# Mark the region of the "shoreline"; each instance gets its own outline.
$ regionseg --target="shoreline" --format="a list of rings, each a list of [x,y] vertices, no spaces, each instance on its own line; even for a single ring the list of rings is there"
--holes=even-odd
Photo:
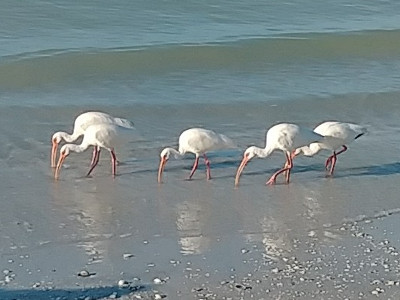
[[[343,114],[346,98],[338,102],[323,102],[320,107],[299,102],[291,103],[293,110],[288,111],[288,103],[266,111],[253,106],[244,119],[238,119],[241,109],[232,114],[217,110],[204,115],[190,105],[162,117],[153,111],[113,110],[112,114],[133,119],[142,138],[122,148],[116,179],[111,179],[109,158],[105,152],[91,178],[85,178],[92,151],[68,157],[59,181],[55,181],[49,163],[50,137],[55,130],[71,128],[72,108],[60,109],[53,115],[49,114],[50,108],[23,108],[32,113],[16,122],[20,112],[17,108],[2,112],[4,130],[0,138],[4,145],[0,152],[1,189],[4,209],[0,211],[0,239],[1,299],[71,299],[113,299],[152,299],[165,296],[169,299],[315,299],[373,299],[380,295],[386,299],[396,299],[399,290],[397,278],[399,274],[397,251],[400,247],[397,216],[400,209],[398,202],[398,185],[400,166],[394,147],[400,144],[397,123],[398,102],[393,101],[379,111],[375,109],[382,99],[360,99]],[[313,158],[296,157],[291,183],[265,187],[265,181],[284,161],[280,152],[266,159],[253,160],[243,173],[239,187],[234,188],[234,176],[246,147],[252,144],[260,146],[264,143],[266,125],[283,120],[301,124],[327,119],[327,115],[333,118],[367,125],[369,133],[351,144],[348,151],[339,158],[334,178],[325,178],[324,165],[327,152]],[[159,163],[159,151],[166,146],[175,146],[180,130],[195,124],[205,125],[237,141],[240,148],[230,152],[210,153],[212,180],[207,181],[202,161],[192,181],[185,181],[193,163],[193,156],[169,162],[164,172],[164,184],[157,184],[157,170]],[[138,291],[117,287],[120,279],[144,288]],[[82,277],[76,275],[85,269],[94,276]]]

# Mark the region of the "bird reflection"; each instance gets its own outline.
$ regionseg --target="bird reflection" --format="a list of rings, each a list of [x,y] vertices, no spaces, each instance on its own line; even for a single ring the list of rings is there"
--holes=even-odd
[[[263,249],[263,256],[272,260],[279,260],[287,255],[296,251],[302,237],[307,235],[309,231],[321,227],[322,212],[318,198],[318,192],[307,190],[300,187],[274,190],[267,194],[267,199],[259,200],[255,201],[254,194],[244,194],[237,191],[238,198],[236,204],[238,213],[241,218],[244,238],[247,244],[261,244]],[[262,206],[264,200],[266,204]]]
[[[74,186],[64,183],[61,185],[54,185],[54,205],[58,211],[58,216],[60,224],[64,224],[64,229],[69,231],[63,237],[69,242],[76,243],[76,247],[84,249],[85,253],[88,257],[88,264],[101,263],[107,256],[108,240],[112,237],[112,233],[107,231],[107,221],[111,219],[111,211],[106,209],[106,203],[107,199],[103,199],[104,193],[100,190],[112,188],[104,182],[100,184],[90,184],[86,181],[76,181]],[[64,218],[65,222],[61,223]]]
[[[203,212],[199,204],[189,201],[185,201],[177,204],[177,214],[176,225],[180,236],[179,243],[181,248],[181,252],[183,255],[194,254],[200,254],[204,252],[209,246],[210,242],[210,238],[203,235],[201,227],[203,226],[201,220]]]

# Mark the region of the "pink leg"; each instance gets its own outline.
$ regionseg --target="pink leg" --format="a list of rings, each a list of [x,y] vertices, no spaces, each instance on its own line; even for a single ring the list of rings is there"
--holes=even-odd
[[[97,146],[94,146],[93,148],[93,152],[90,166],[92,166],[96,158],[97,152]]]
[[[285,177],[289,176],[288,175],[288,169],[287,171],[288,165],[288,161],[286,160],[284,165],[283,168],[284,169],[286,169],[284,172]]]
[[[285,172],[285,179],[287,184],[289,183],[291,171],[292,167],[288,166],[287,168],[289,169],[286,171]]]
[[[286,176],[286,183],[289,184],[290,178],[291,170],[293,167],[293,159],[295,156],[293,151],[290,155],[287,155],[288,164],[287,166],[288,170]]]
[[[330,165],[332,161],[333,155],[331,155],[326,161],[325,165],[325,169],[328,170],[329,169],[329,165]]]
[[[206,167],[207,180],[210,180],[211,178],[210,166],[210,162],[206,155],[204,153],[204,160]]]
[[[288,182],[289,181],[290,173],[291,170],[286,170],[285,172],[286,182]],[[291,157],[291,161],[294,161],[292,160],[296,157],[295,153],[295,150],[293,150],[290,156]],[[288,160],[286,160],[284,167],[284,168],[288,168],[289,164],[288,166]]]
[[[197,156],[195,159],[195,161],[190,174],[189,177],[189,179],[191,179],[196,170],[198,166],[199,157]]]
[[[113,177],[115,177],[116,173],[116,169],[117,161],[116,156],[113,148],[110,152],[111,156],[112,172]]]
[[[87,174],[86,176],[88,177],[91,173],[98,163],[99,161],[100,151],[101,149],[97,147],[95,147],[93,154],[92,161],[92,165],[91,163],[90,169]]]
[[[334,158],[332,160],[331,169],[330,167],[329,175],[332,176],[333,174],[334,169],[336,164],[337,159],[335,155]]]
[[[334,151],[334,155],[332,155],[331,162],[331,167],[329,172],[329,176],[332,176],[336,163],[337,159],[337,155]]]
[[[288,171],[287,175],[286,176],[286,183],[289,183],[290,177],[290,172],[293,166],[293,162],[290,154],[285,153],[286,157],[286,160],[285,167],[279,170],[271,176],[271,177],[266,183],[267,185],[271,185],[275,184],[277,176],[282,173]]]
[[[330,164],[331,164],[333,159],[335,160],[335,164],[337,159],[336,156],[348,150],[347,146],[343,145],[342,147],[343,147],[340,151],[331,155],[327,160],[325,164],[325,168],[328,169]],[[331,166],[330,176],[331,174],[332,176],[333,171]],[[334,166],[333,167],[334,169]]]

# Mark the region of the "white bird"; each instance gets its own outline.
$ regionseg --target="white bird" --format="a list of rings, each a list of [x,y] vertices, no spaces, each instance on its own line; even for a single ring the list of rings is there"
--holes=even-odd
[[[66,144],[61,147],[59,160],[56,167],[55,174],[55,179],[58,179],[61,167],[65,159],[70,153],[71,151],[79,153],[85,151],[89,146],[94,146],[97,151],[95,151],[95,156],[92,161],[89,172],[87,174],[88,177],[97,164],[99,160],[100,149],[103,148],[109,151],[111,156],[112,172],[113,178],[116,173],[116,157],[114,149],[118,146],[127,141],[128,138],[131,131],[131,128],[124,127],[112,124],[104,124],[97,124],[87,127],[81,145],[71,144]]]
[[[325,137],[324,140],[317,143],[313,143],[307,146],[303,146],[295,151],[295,155],[302,153],[306,156],[313,156],[323,149],[333,151],[333,154],[326,160],[325,167],[327,170],[329,169],[329,175],[332,175],[334,171],[337,159],[337,155],[341,154],[347,150],[347,145],[358,138],[367,133],[367,129],[364,127],[357,124],[340,122],[333,121],[329,121],[321,124],[317,126],[313,131]],[[336,152],[339,148],[343,148],[340,151]],[[329,165],[331,165],[330,170]]]
[[[261,148],[254,146],[248,147],[244,153],[243,158],[238,168],[235,179],[235,186],[239,185],[239,178],[247,163],[255,156],[262,158],[268,157],[271,154],[276,150],[280,150],[283,151],[286,157],[286,162],[283,168],[274,173],[266,183],[267,184],[274,184],[278,175],[286,171],[286,183],[289,183],[290,173],[293,166],[292,158],[294,150],[305,145],[308,145],[324,138],[322,136],[306,128],[303,128],[297,125],[288,123],[281,123],[271,127],[267,132],[266,137],[266,144],[265,148]]]
[[[230,139],[224,135],[216,133],[213,131],[201,128],[191,128],[182,132],[179,138],[179,149],[177,150],[167,147],[160,154],[160,163],[158,173],[158,182],[162,183],[162,174],[165,166],[172,153],[176,159],[182,158],[186,152],[195,154],[195,161],[188,179],[191,179],[198,166],[199,156],[203,155],[206,168],[207,179],[211,179],[210,167],[210,163],[206,155],[207,152],[217,150],[236,147],[231,139]]]
[[[101,112],[89,111],[81,114],[75,119],[73,133],[69,134],[65,132],[57,132],[53,134],[52,139],[51,162],[51,167],[56,167],[56,156],[58,145],[64,139],[68,144],[73,142],[83,135],[85,131],[90,125],[106,123],[107,124],[112,124],[128,128],[133,128],[133,123],[130,121],[125,119],[112,117],[112,116],[106,113]],[[95,156],[95,148],[94,150],[92,159],[92,163]]]

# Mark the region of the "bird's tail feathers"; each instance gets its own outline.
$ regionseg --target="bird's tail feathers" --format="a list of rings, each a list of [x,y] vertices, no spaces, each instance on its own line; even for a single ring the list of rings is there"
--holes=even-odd
[[[228,137],[222,134],[219,135],[221,139],[224,143],[224,145],[228,148],[237,148],[237,145]]]
[[[115,121],[117,125],[122,127],[129,128],[134,128],[134,123],[126,119],[120,118],[114,118]]]
[[[358,133],[355,137],[354,139],[357,139],[362,136],[368,133],[368,131],[366,127],[356,124],[350,124],[350,128],[354,130],[355,132],[359,132]]]

